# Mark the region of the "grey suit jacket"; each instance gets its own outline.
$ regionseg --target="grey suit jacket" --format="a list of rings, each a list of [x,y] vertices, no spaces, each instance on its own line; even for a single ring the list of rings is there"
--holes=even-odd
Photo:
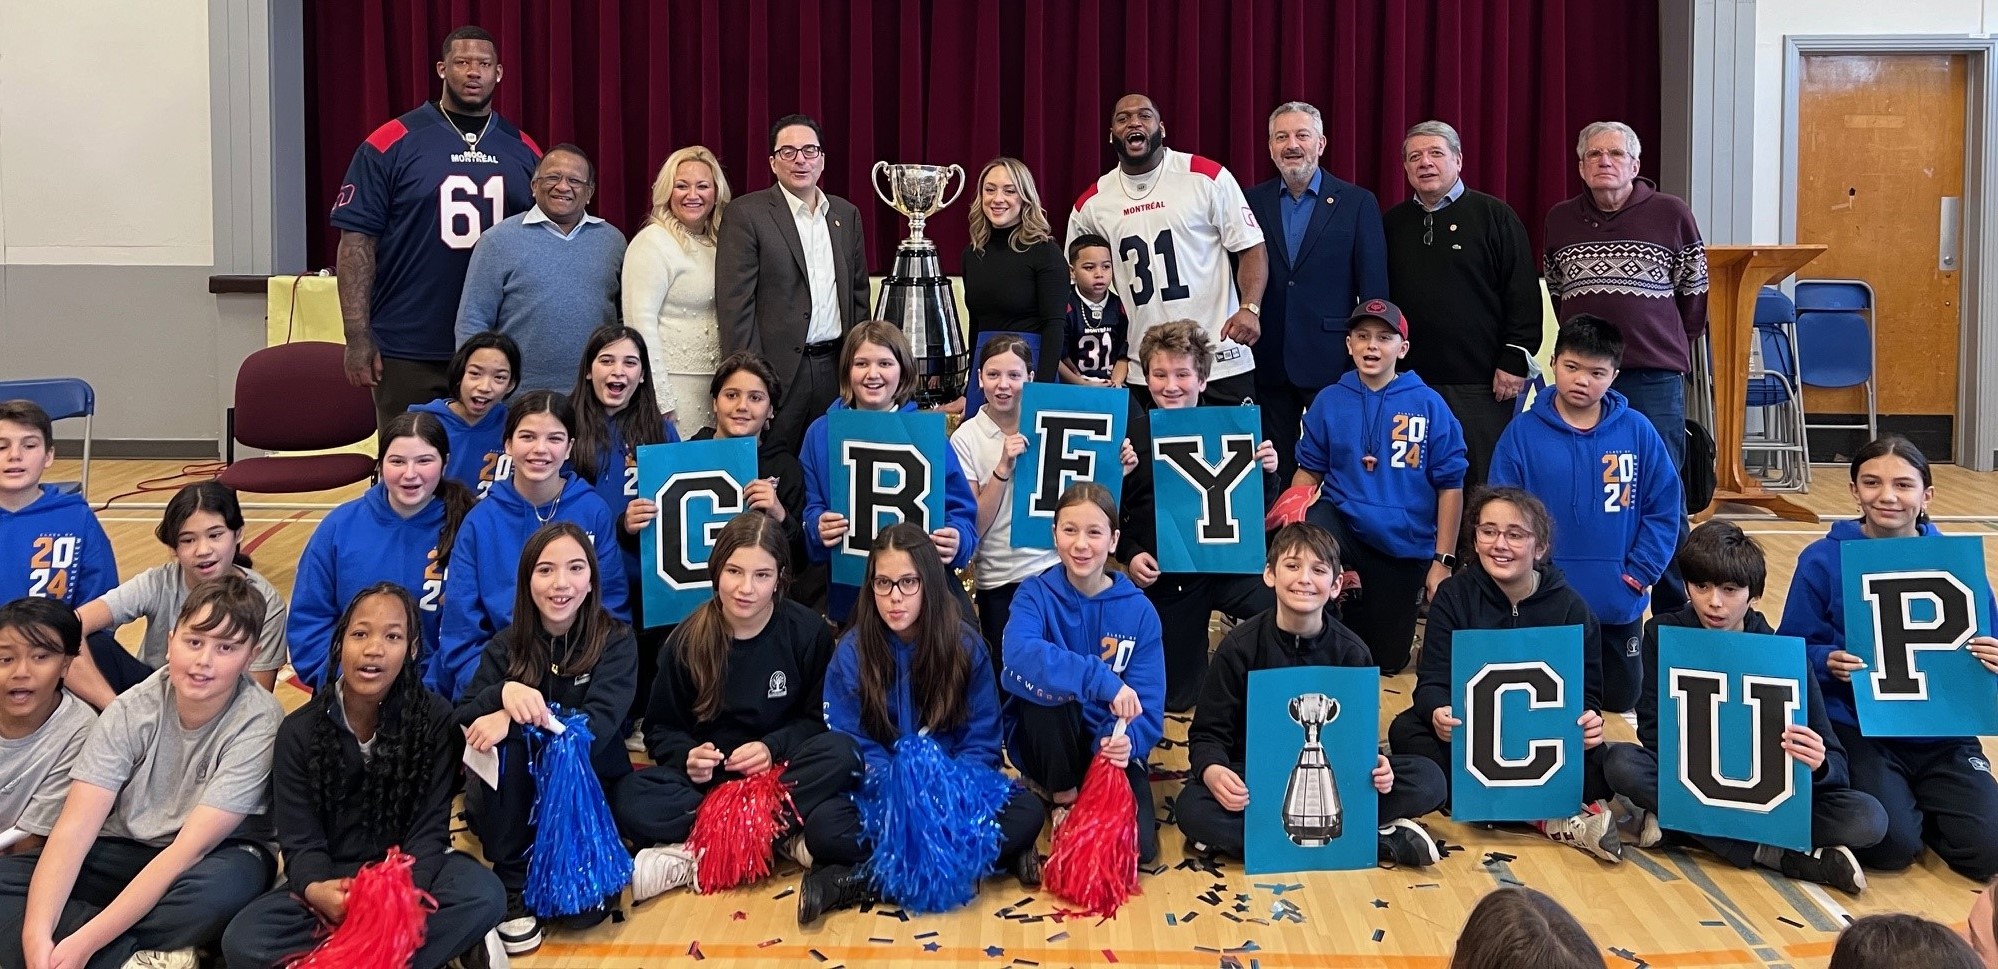
[[[723,352],[747,350],[763,355],[783,382],[792,382],[805,344],[812,306],[802,242],[782,187],[774,186],[733,199],[724,211],[717,246],[715,288],[716,310]],[[828,225],[833,253],[842,333],[867,317],[868,280],[860,215],[854,204],[828,193]]]

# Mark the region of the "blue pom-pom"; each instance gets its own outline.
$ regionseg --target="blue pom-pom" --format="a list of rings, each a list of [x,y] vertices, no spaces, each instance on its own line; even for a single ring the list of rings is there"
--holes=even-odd
[[[1014,793],[1014,782],[990,767],[953,759],[929,735],[915,734],[897,740],[888,770],[869,773],[856,800],[865,836],[874,848],[866,868],[877,891],[911,913],[946,912],[968,903],[976,894],[978,880],[993,870],[1003,841],[996,817]]]
[[[622,891],[632,877],[632,859],[620,840],[605,794],[591,764],[592,735],[586,714],[554,706],[551,711],[565,729],[559,733],[528,725],[525,730],[531,753],[531,771],[537,788],[531,821],[537,827],[523,897],[529,909],[544,917],[571,915],[602,907],[608,898]]]

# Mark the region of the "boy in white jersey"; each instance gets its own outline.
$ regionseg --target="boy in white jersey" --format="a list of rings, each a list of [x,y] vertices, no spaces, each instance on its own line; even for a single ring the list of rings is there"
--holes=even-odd
[[[1149,328],[1178,318],[1199,321],[1216,343],[1212,373],[1201,404],[1237,404],[1253,394],[1255,364],[1250,349],[1260,334],[1259,304],[1268,273],[1263,237],[1233,176],[1216,161],[1164,148],[1164,126],[1150,98],[1134,93],[1118,100],[1113,112],[1109,139],[1118,149],[1119,164],[1079,197],[1069,220],[1068,239],[1095,232],[1112,242],[1115,286],[1129,320],[1128,346],[1135,352]],[[1143,366],[1131,366],[1128,376],[1135,392],[1144,393]],[[1230,253],[1240,256],[1231,276]]]

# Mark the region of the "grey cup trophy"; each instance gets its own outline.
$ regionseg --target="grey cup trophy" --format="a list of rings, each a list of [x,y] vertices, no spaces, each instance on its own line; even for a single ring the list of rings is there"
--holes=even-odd
[[[934,242],[923,235],[928,217],[950,204],[962,192],[967,175],[958,165],[890,164],[884,161],[874,164],[871,180],[880,199],[909,219],[910,235],[898,245],[892,268],[882,283],[874,316],[896,324],[908,338],[917,369],[917,402],[925,407],[942,404],[962,396],[969,370],[969,348],[963,327],[958,318],[952,281],[941,271]],[[957,181],[956,191],[944,196],[953,175]],[[887,174],[885,192],[880,177]]]
[[[1286,835],[1294,844],[1304,847],[1321,847],[1340,836],[1343,826],[1343,809],[1334,774],[1327,762],[1320,738],[1321,727],[1337,719],[1340,707],[1337,701],[1320,692],[1294,696],[1289,703],[1289,716],[1303,727],[1305,741],[1286,785],[1281,818]]]

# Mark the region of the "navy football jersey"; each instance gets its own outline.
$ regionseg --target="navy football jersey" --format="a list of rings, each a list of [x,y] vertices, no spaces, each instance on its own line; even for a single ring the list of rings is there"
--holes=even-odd
[[[381,355],[411,360],[448,360],[454,351],[454,323],[472,249],[484,230],[532,206],[530,183],[542,151],[533,141],[497,113],[488,115],[489,125],[474,145],[444,114],[435,102],[426,103],[377,128],[356,150],[329,217],[335,228],[374,236],[378,242],[369,322]]]

